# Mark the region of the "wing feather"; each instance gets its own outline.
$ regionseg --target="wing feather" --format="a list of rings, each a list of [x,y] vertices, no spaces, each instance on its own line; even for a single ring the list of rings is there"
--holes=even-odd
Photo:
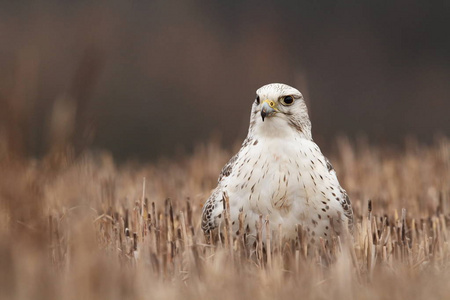
[[[352,232],[353,228],[353,212],[350,200],[346,191],[346,190],[341,187],[340,186],[340,190],[342,197],[340,197],[340,203],[344,211],[344,214],[347,219],[349,231]],[[337,178],[336,172],[328,158],[324,156],[328,171],[334,176]]]
[[[219,185],[213,192],[206,202],[203,208],[202,217],[202,230],[203,230],[205,234],[209,234],[210,231],[215,229],[217,226],[214,219],[213,212],[216,208],[217,204],[220,202],[219,197],[222,193],[222,190]]]
[[[243,143],[240,151],[232,157],[222,169],[218,179],[218,185],[206,202],[203,208],[202,217],[202,228],[205,234],[209,234],[210,231],[215,229],[218,226],[215,219],[215,215],[218,215],[216,209],[224,209],[218,206],[223,204],[222,194],[223,194],[222,182],[224,179],[232,174],[234,167],[243,148],[244,148],[252,141],[248,137]]]

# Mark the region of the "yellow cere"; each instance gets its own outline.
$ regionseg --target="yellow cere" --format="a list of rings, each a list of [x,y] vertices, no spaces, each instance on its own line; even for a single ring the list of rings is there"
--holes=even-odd
[[[278,111],[276,103],[274,101],[266,99],[266,100],[263,101],[262,104],[267,103],[268,103],[269,106],[274,109]]]

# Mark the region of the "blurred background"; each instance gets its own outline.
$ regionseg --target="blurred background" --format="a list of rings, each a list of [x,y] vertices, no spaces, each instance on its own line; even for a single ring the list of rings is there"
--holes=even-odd
[[[307,99],[313,126],[313,135],[321,147],[328,147],[328,141],[341,134],[353,137],[363,134],[375,143],[402,144],[405,136],[412,135],[427,143],[436,134],[450,134],[450,83],[450,1],[278,1],[276,5],[269,1],[113,1],[1,1],[0,6],[0,135],[4,150],[23,156],[40,157],[53,150],[73,144],[76,153],[87,147],[111,151],[117,160],[134,158],[145,160],[191,151],[194,145],[218,136],[224,145],[229,146],[245,137],[256,88],[271,82],[284,82],[300,89]]]

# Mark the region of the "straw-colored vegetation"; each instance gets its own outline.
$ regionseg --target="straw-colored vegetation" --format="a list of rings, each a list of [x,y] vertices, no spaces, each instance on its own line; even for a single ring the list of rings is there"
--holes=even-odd
[[[108,154],[86,154],[73,161],[54,154],[41,161],[27,161],[13,158],[0,146],[0,296],[4,299],[283,299],[448,299],[450,292],[450,227],[450,141],[442,137],[432,145],[426,146],[410,141],[401,149],[394,150],[370,145],[365,142],[352,143],[344,138],[337,140],[335,150],[330,156],[342,185],[349,193],[356,217],[354,239],[347,242],[337,239],[331,244],[322,244],[316,248],[309,245],[301,232],[297,241],[285,243],[277,239],[277,232],[258,240],[274,239],[269,248],[263,250],[260,242],[255,250],[246,248],[240,237],[232,242],[225,233],[223,242],[213,245],[207,244],[200,228],[201,206],[214,186],[221,167],[232,154],[215,143],[199,146],[190,157],[147,165],[132,163],[117,166]],[[263,215],[259,226],[267,226]]]

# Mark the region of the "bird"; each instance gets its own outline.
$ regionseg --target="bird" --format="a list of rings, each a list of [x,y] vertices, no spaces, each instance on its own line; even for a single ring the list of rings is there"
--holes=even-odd
[[[298,228],[302,228],[313,244],[318,242],[319,238],[329,241],[332,237],[352,230],[353,214],[351,203],[345,190],[341,187],[334,169],[329,160],[324,156],[312,137],[311,125],[305,100],[300,91],[288,85],[280,83],[271,83],[263,86],[257,90],[252,106],[248,133],[238,153],[234,155],[222,169],[218,179],[218,184],[204,204],[202,214],[201,227],[206,236],[210,236],[214,233],[224,232],[226,209],[228,214],[233,238],[245,232],[249,243],[255,244],[258,232],[258,222],[268,221],[268,226],[261,226],[265,235],[266,227],[273,232],[281,232],[283,240],[292,240],[298,236]]]

